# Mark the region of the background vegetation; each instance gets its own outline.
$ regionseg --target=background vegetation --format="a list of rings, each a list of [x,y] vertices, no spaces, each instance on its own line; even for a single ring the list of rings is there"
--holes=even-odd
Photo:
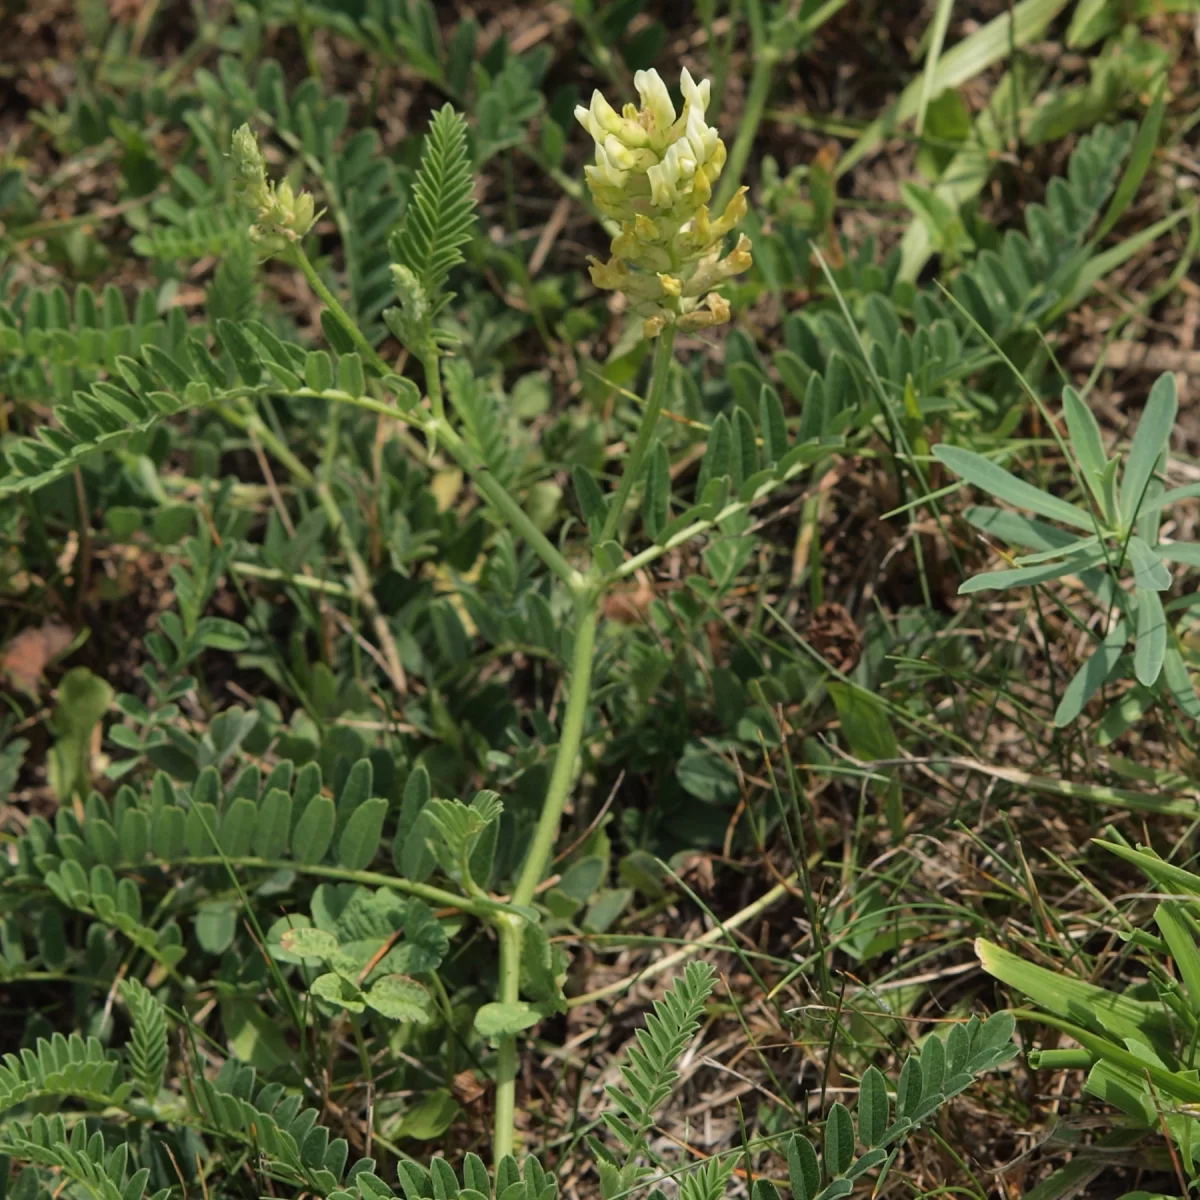
[[[1200,13],[1195,0],[1021,0],[1017,5],[786,0],[455,3],[427,0],[0,0],[0,781],[6,854],[0,862],[0,1189],[15,1196],[432,1198],[721,1197],[1182,1195],[1194,1186],[1200,997],[1195,566],[1200,350]],[[721,287],[734,318],[655,355],[623,296],[593,287],[585,265],[612,237],[583,180],[594,149],[572,114],[597,86],[618,109],[647,68],[712,80],[708,116],[729,147],[713,211],[747,184],[754,267]],[[233,135],[245,124],[258,136],[271,180],[314,197],[317,222],[294,242],[255,242]],[[430,309],[419,320],[392,273],[395,262],[419,276]],[[561,826],[545,824],[547,794],[566,802]],[[584,606],[572,572],[599,581]]]

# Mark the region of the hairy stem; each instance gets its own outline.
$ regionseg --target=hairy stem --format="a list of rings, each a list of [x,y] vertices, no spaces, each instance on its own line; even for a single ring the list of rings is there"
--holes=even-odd
[[[500,1037],[497,1052],[493,1160],[496,1165],[505,1156],[513,1153],[515,1122],[515,1101],[517,1066],[517,1048],[515,1034]],[[498,999],[501,1004],[515,1004],[519,1002],[519,981],[524,921],[511,913],[494,919],[499,941],[499,972]]]
[[[721,213],[740,184],[761,121],[772,82],[778,53],[767,41],[760,0],[749,0],[747,13],[750,27],[752,56],[754,64],[745,106],[713,204],[713,212]]]
[[[662,411],[673,353],[676,331],[674,326],[668,326],[657,339],[653,358],[651,380],[646,406],[634,445],[625,465],[616,495],[610,502],[599,543],[609,541],[616,532],[655,436],[658,419]]]
[[[580,591],[583,578],[539,528],[514,497],[492,473],[470,446],[448,423],[434,420],[421,426],[428,437],[436,437],[447,451],[463,468],[486,499],[507,521],[513,530],[521,535],[547,566],[574,592]]]
[[[301,247],[297,244],[284,258],[303,273],[310,286],[324,304],[330,310],[361,353],[365,362],[370,363],[373,368],[382,375],[390,374],[392,369],[370,344],[333,293],[326,285]]]
[[[545,874],[556,841],[563,812],[575,778],[585,726],[591,702],[591,679],[598,618],[598,592],[592,587],[577,593],[575,641],[570,668],[568,699],[552,775],[533,839],[511,898],[513,905],[528,906]],[[502,1035],[498,1048],[493,1155],[496,1162],[513,1150],[516,1070],[516,1035]],[[495,920],[499,936],[500,1003],[517,1003],[524,921],[514,913]]]

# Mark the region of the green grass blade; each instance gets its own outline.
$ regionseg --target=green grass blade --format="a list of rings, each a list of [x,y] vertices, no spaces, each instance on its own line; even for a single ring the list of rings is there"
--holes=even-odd
[[[1067,6],[1069,0],[1023,0],[1010,11],[997,17],[957,44],[941,57],[929,86],[933,95],[963,85],[1010,56],[1012,51],[1040,38],[1049,25]],[[916,79],[906,88],[888,115],[871,123],[839,163],[837,171],[840,178],[875,150],[896,126],[916,115],[925,83],[923,79]]]
[[[1137,134],[1128,164],[1106,212],[1092,239],[1093,243],[1098,243],[1116,224],[1132,203],[1143,181],[1157,147],[1162,125],[1165,108],[1166,78],[1165,74],[1160,77],[1152,100]]]

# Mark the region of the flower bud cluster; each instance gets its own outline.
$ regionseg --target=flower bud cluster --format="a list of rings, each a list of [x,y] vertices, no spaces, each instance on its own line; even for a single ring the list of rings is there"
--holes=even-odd
[[[587,109],[579,105],[574,114],[595,141],[596,161],[584,171],[598,210],[621,225],[606,263],[591,258],[591,277],[597,287],[622,291],[643,320],[646,336],[655,337],[670,323],[685,331],[708,327],[729,320],[729,303],[710,289],[751,266],[750,241],[743,233],[731,253],[723,256],[723,241],[748,211],[742,187],[717,219],[713,219],[707,206],[726,159],[725,144],[704,119],[711,89],[708,79],[697,84],[685,68],[680,76],[684,110],[677,116],[667,88],[657,71],[638,71],[634,78],[642,108],[629,104],[618,114],[596,90]]]
[[[243,125],[233,134],[231,155],[235,173],[235,192],[242,201],[255,212],[256,219],[250,230],[250,236],[264,255],[278,254],[292,244],[301,240],[311,229],[318,215],[312,195],[306,192],[295,193],[286,179],[277,186],[267,179],[265,162],[255,135],[248,125]]]

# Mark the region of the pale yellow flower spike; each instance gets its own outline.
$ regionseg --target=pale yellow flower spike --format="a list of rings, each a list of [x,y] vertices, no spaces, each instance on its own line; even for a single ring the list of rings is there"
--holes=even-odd
[[[597,287],[624,292],[634,311],[643,318],[645,336],[653,338],[669,325],[691,331],[729,321],[729,303],[708,289],[747,269],[752,264],[750,240],[742,233],[734,250],[722,257],[723,240],[747,214],[746,189],[741,187],[719,218],[713,219],[707,206],[726,160],[726,149],[716,129],[707,124],[705,114],[711,91],[709,80],[695,81],[685,67],[680,77],[683,111],[677,114],[665,83],[655,70],[636,72],[634,81],[642,107],[626,104],[620,114],[595,90],[588,107],[578,106],[574,115],[595,141],[595,164],[584,169],[587,182],[598,210],[621,225],[606,263],[591,259],[591,278]]]

